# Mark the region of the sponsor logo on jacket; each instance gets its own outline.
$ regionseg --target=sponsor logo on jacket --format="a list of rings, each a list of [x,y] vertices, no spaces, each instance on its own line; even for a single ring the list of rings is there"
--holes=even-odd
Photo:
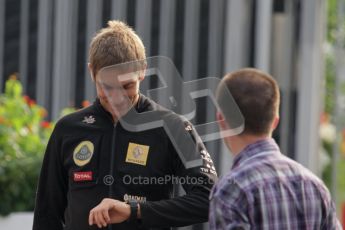
[[[79,166],[83,166],[90,162],[91,159],[94,151],[94,146],[92,142],[88,141],[82,141],[74,150],[73,155],[73,159],[75,164]]]
[[[146,166],[147,162],[147,159],[149,151],[149,146],[145,145],[142,145],[134,143],[129,142],[128,149],[127,148],[126,162]]]

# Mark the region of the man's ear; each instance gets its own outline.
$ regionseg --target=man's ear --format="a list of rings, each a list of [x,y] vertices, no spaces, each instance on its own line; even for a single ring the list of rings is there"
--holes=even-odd
[[[95,80],[93,72],[93,68],[91,64],[92,63],[88,63],[88,70],[89,70],[92,81],[95,82]]]
[[[144,80],[146,72],[147,65],[145,63],[145,65],[141,71],[140,69],[139,81],[140,81]]]
[[[225,119],[223,115],[220,111],[217,111],[216,115],[217,121],[219,125],[221,130],[226,130],[227,128],[226,120]]]
[[[276,129],[278,125],[280,120],[279,116],[275,116],[275,117],[272,124],[272,131]]]

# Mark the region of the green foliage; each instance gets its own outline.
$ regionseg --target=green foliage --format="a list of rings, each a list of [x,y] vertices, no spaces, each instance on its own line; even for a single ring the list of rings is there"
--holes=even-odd
[[[63,117],[67,115],[76,111],[77,111],[77,109],[73,107],[67,107],[63,109],[60,113],[60,117]]]
[[[336,40],[337,22],[337,0],[328,0],[327,3],[328,8],[327,9],[327,31],[327,41],[334,44]]]
[[[344,178],[345,172],[345,159],[343,156],[339,162],[338,160],[337,167],[338,170],[337,175],[337,184],[338,188],[337,190],[338,200],[342,202],[345,202],[345,182]]]
[[[345,44],[345,21],[339,21],[338,14],[339,7],[338,6],[338,0],[327,0],[327,41],[329,48],[330,46],[329,52],[326,53],[325,86],[325,90],[324,111],[332,117],[334,113],[335,103],[335,95],[334,93],[336,89],[335,81],[336,77],[336,61],[335,50],[339,48],[344,48]],[[337,175],[337,182],[336,180],[337,187],[338,203],[337,205],[339,209],[341,203],[345,201],[345,182],[344,178],[345,172],[345,156],[343,155],[334,167],[336,167]],[[332,169],[332,164],[328,164],[322,173],[322,178],[327,186],[330,188],[332,179],[331,177]],[[327,153],[330,158],[332,158],[333,147],[333,143],[327,143],[323,139],[322,144]],[[345,93],[345,86],[343,82],[339,87],[340,93],[344,95]],[[343,135],[342,142],[345,142],[345,139]],[[344,148],[339,152],[344,152],[345,150]],[[345,143],[342,143],[343,146]]]
[[[337,192],[338,202],[337,206],[340,206],[341,203],[345,201],[345,181],[343,177],[344,177],[345,173],[345,161],[344,157],[340,157],[342,158],[338,161],[336,166],[335,166],[337,170]],[[328,165],[327,165],[322,174],[322,176],[323,180],[328,188],[331,189],[332,185],[331,186],[332,176],[332,165],[330,164]]]
[[[52,131],[53,125],[44,120],[46,113],[45,109],[38,105],[28,97],[22,95],[22,86],[16,79],[14,75],[6,82],[5,89],[5,93],[0,96],[0,195],[1,199],[0,206],[0,215],[5,215],[15,211],[24,211],[33,210],[38,177],[45,148],[49,137]]]
[[[333,114],[334,110],[335,102],[335,73],[336,75],[335,70],[334,57],[330,54],[326,56],[326,64],[325,83],[325,90],[324,111],[328,114]]]

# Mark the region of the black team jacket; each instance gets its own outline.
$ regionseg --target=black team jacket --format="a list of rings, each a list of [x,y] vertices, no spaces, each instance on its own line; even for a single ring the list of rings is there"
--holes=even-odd
[[[123,201],[130,199],[136,199],[140,204],[142,219],[135,221],[128,221],[118,224],[113,224],[103,229],[123,230],[146,229],[169,229],[173,227],[190,225],[208,221],[209,193],[217,177],[214,166],[209,154],[191,125],[173,112],[166,110],[141,94],[135,109],[139,113],[150,111],[158,111],[170,122],[180,137],[192,137],[195,143],[195,147],[202,160],[202,165],[190,168],[185,167],[164,128],[160,127],[140,132],[132,132],[125,130],[119,122],[114,124],[110,114],[101,105],[98,99],[90,106],[64,117],[58,121],[48,143],[41,171],[37,193],[33,230],[75,230],[98,229],[96,225],[88,226],[88,219],[89,211],[101,202],[103,198],[111,198]],[[180,183],[187,194],[173,197],[174,186]]]

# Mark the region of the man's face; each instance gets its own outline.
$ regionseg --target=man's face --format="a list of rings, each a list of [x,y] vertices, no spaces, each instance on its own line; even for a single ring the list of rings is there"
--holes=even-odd
[[[97,94],[103,107],[108,111],[115,117],[119,118],[127,113],[133,105],[137,102],[139,90],[139,85],[144,75],[143,71],[139,71],[126,73],[118,73],[112,70],[107,71],[100,71],[97,75],[95,80],[96,82],[96,88]]]

